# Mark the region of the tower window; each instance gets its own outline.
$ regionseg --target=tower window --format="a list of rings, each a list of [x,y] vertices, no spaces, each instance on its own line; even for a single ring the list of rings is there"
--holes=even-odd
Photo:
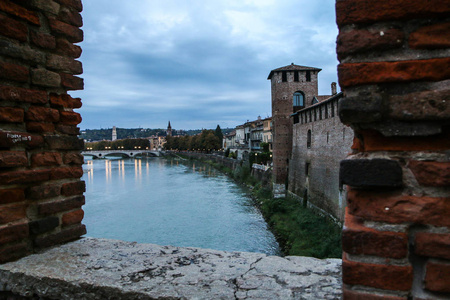
[[[287,82],[287,73],[288,72],[284,71],[282,73],[282,82]]]
[[[311,81],[311,72],[312,71],[308,70],[306,72],[306,81],[309,82]]]
[[[308,130],[307,135],[307,147],[308,149],[311,148],[311,130]]]
[[[297,71],[294,71],[294,82],[299,82],[299,75]]]
[[[293,98],[293,106],[296,107],[303,107],[304,105],[304,96],[302,92],[297,91],[297,92],[294,93]]]

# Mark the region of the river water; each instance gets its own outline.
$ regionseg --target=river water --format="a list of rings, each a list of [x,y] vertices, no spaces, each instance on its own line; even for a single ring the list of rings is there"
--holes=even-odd
[[[101,159],[93,160],[86,156],[83,179],[86,183],[86,198],[84,223],[87,227],[87,236],[91,237],[106,238],[184,247],[199,247],[219,250],[259,252],[274,255],[280,254],[278,245],[259,211],[250,205],[250,198],[246,190],[236,184],[225,175],[210,166],[196,162],[173,159],[154,158],[118,159]]]

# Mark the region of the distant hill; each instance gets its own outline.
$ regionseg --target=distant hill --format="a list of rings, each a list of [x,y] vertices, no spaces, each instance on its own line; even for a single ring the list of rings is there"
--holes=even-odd
[[[116,128],[117,132],[117,139],[136,138],[146,138],[152,136],[166,136],[166,129],[161,129],[127,128]],[[112,140],[112,128],[107,129],[88,129],[80,131],[80,138],[90,142],[97,141],[108,140]],[[194,130],[173,130],[173,135],[195,135],[201,133],[202,129],[198,129]],[[224,135],[234,130],[234,128],[226,128],[221,130]]]

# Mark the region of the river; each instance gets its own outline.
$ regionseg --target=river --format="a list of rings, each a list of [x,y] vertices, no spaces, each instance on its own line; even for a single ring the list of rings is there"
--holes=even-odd
[[[197,247],[229,251],[244,251],[265,253],[269,255],[281,255],[276,241],[258,210],[251,205],[248,191],[236,184],[228,177],[210,166],[196,162],[159,158],[113,159],[101,159],[93,160],[86,156],[83,179],[86,183],[86,198],[84,223],[87,227],[89,237],[106,238],[184,247]]]

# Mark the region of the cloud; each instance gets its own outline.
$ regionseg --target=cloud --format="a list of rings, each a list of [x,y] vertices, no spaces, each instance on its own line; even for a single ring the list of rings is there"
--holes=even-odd
[[[126,1],[110,0],[93,0],[84,2],[84,24],[85,40],[81,45],[83,49],[82,61],[84,68],[85,90],[70,93],[83,99],[83,106],[80,111],[83,117],[81,128],[117,127],[165,127],[169,119],[175,129],[214,128],[218,123],[223,127],[233,127],[259,115],[265,117],[271,113],[270,100],[270,84],[266,78],[271,69],[293,63],[321,68],[319,88],[321,94],[328,94],[330,81],[336,81],[336,70],[335,39],[337,31],[334,19],[334,0],[301,1],[287,0],[217,0],[213,1],[195,0],[186,1],[178,0],[130,0]]]

